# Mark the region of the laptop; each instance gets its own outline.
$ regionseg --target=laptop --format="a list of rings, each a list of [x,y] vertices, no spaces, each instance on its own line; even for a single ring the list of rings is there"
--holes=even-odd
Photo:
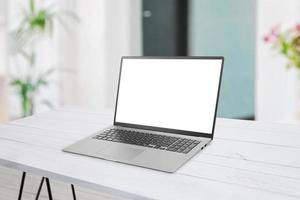
[[[213,140],[217,108],[224,57],[122,57],[119,75],[118,89],[116,99],[114,119],[112,125],[89,136],[63,149],[63,151],[78,154],[94,157],[162,171],[169,172],[174,172],[205,147]]]

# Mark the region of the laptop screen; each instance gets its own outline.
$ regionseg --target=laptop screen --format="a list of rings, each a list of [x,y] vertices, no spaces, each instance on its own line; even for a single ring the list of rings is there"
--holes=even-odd
[[[116,109],[115,118],[115,122],[129,124],[170,129],[210,134],[213,132],[220,77],[221,75],[223,58],[128,58],[124,57],[122,61],[122,65]]]

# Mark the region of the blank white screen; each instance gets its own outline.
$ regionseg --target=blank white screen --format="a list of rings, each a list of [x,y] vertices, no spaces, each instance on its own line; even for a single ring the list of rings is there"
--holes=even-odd
[[[181,130],[205,133],[212,133],[220,77],[222,64],[222,59],[128,59],[124,58],[122,64],[122,68],[118,100],[117,105],[116,122],[142,125]]]

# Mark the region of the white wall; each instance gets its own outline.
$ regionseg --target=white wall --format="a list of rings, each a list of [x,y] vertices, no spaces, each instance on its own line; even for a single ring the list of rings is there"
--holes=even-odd
[[[285,59],[263,42],[263,36],[267,34],[274,25],[281,24],[287,26],[295,25],[297,18],[299,21],[299,11],[300,9],[298,0],[259,0],[257,3],[257,19],[256,58],[256,116],[257,120],[269,121],[290,122],[295,121],[295,116],[296,83],[296,76],[297,74],[295,70],[287,70],[285,67],[287,63]]]

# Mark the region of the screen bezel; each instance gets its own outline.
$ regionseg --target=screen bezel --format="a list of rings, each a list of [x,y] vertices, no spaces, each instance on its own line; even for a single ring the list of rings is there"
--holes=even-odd
[[[222,77],[223,70],[224,58],[223,56],[178,56],[174,57],[170,56],[166,57],[158,57],[138,56],[122,56],[120,66],[117,94],[116,99],[114,117],[113,125],[115,126],[119,126],[131,128],[135,128],[153,131],[164,132],[176,134],[193,136],[200,137],[205,137],[213,139],[215,127],[216,117],[217,111],[221,85]],[[222,60],[221,68],[220,72],[218,89],[216,102],[215,107],[214,120],[213,122],[212,133],[208,133],[189,131],[184,130],[174,129],[159,127],[142,125],[129,123],[119,122],[116,121],[117,108],[118,102],[119,93],[121,78],[122,68],[122,64],[124,59],[206,59],[215,60],[217,59]]]

